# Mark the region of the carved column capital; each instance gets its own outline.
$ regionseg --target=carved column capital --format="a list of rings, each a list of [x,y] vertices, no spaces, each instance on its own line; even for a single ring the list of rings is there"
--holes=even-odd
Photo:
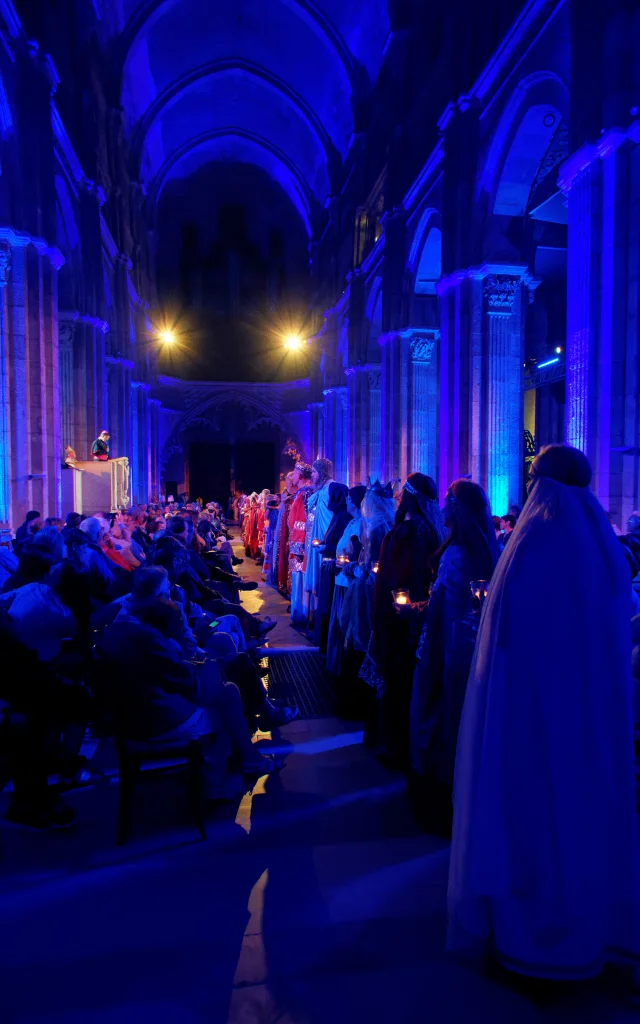
[[[499,276],[492,274],[483,279],[483,292],[485,303],[485,308],[488,313],[495,313],[508,314],[512,312],[517,290],[523,278],[508,276]]]
[[[410,342],[411,357],[414,363],[430,363],[433,351],[435,347],[435,337],[414,336]]]

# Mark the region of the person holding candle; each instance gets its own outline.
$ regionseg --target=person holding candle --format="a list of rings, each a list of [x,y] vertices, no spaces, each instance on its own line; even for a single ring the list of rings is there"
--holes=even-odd
[[[412,473],[407,478],[396,513],[380,547],[378,572],[375,578],[370,649],[362,670],[363,676],[376,691],[379,699],[380,722],[371,731],[371,738],[384,758],[406,764],[409,755],[408,722],[411,686],[415,665],[415,654],[419,636],[419,623],[411,617],[400,617],[395,608],[393,594],[394,590],[405,590],[413,601],[420,602],[427,598],[433,575],[431,558],[444,542],[446,534],[435,481],[422,473]]]
[[[311,481],[314,490],[307,498],[306,533],[305,552],[306,560],[304,588],[308,596],[309,612],[313,618],[316,610],[322,558],[320,547],[334,515],[329,508],[329,488],[333,480],[333,465],[329,459],[319,458],[313,463]]]
[[[335,561],[338,543],[351,518],[347,508],[347,502],[349,491],[346,485],[333,482],[329,486],[329,498],[328,507],[332,514],[332,520],[318,550],[322,553],[322,558],[318,588],[318,604],[315,619],[315,640],[322,652],[326,651],[327,641],[335,581]]]
[[[373,621],[374,586],[376,575],[373,571],[373,565],[379,563],[381,544],[393,525],[395,513],[392,485],[383,486],[377,481],[368,489],[362,504],[362,551],[352,584],[347,591],[341,613],[341,627],[344,633],[344,676],[354,704],[365,709],[373,707],[372,689],[366,676],[362,676],[362,671],[371,640]],[[362,677],[364,685],[357,682]]]
[[[435,557],[437,576],[430,595],[418,648],[412,695],[410,720],[412,783],[421,811],[426,811],[436,830],[450,830],[452,813],[451,794],[459,726],[474,647],[476,622],[473,615],[471,581],[490,581],[500,554],[488,500],[482,488],[474,482],[461,479],[454,482],[447,491],[444,509],[444,522],[449,532],[447,540]]]
[[[346,504],[347,510],[351,518],[337,544],[336,551],[337,572],[333,597],[327,644],[326,670],[335,677],[339,677],[340,673],[344,643],[344,636],[340,620],[342,608],[346,591],[353,579],[348,568],[358,561],[362,547],[361,540],[361,506],[367,489],[362,485],[357,485],[349,490]]]

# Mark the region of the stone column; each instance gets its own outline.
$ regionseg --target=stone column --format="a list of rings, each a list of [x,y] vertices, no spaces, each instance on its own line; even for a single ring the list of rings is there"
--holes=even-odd
[[[379,342],[382,348],[381,375],[382,392],[381,397],[381,454],[382,470],[385,480],[405,478],[410,470],[410,429],[409,425],[410,407],[410,362],[411,358],[408,332],[396,331],[381,336]]]
[[[480,480],[480,428],[482,349],[482,281],[467,277],[467,271],[458,271],[438,281],[437,289],[440,300],[439,391],[439,442],[438,486],[441,502],[450,483],[461,475],[471,473],[476,480]]]
[[[437,347],[439,332],[436,328],[414,329],[410,338],[411,368],[411,412],[410,416],[411,446],[410,471],[418,471],[436,478],[438,457],[438,370]]]
[[[107,396],[108,428],[111,434],[111,452],[114,457],[128,457],[132,464],[133,458],[131,439],[131,378],[134,367],[133,362],[116,356],[107,356],[105,361],[107,365]]]
[[[569,202],[566,359],[567,375],[566,441],[585,451],[593,466],[593,487],[600,501],[622,528],[640,503],[640,412],[638,398],[640,388],[638,324],[640,313],[640,121],[635,121],[625,130],[617,129],[602,135],[597,144],[584,146],[563,165],[560,181]]]
[[[380,472],[380,367],[371,365],[359,365],[346,370],[348,393],[348,477],[352,484],[365,483],[368,475],[378,476]]]
[[[130,468],[131,480],[131,495],[133,504],[141,504],[147,502],[151,488],[149,475],[150,467],[149,453],[150,441],[149,392],[149,385],[136,380],[131,380],[131,447],[132,455]]]
[[[383,329],[386,333],[403,328],[407,323],[409,312],[409,298],[407,289],[406,258],[407,247],[406,234],[406,212],[403,207],[395,207],[390,211],[384,214],[382,220],[384,235],[383,284]]]
[[[161,457],[159,437],[159,424],[161,401],[156,399],[149,399],[150,430],[150,497],[159,495],[161,487],[161,472],[160,461]]]
[[[98,317],[84,314],[78,311],[62,310],[59,315],[60,371],[60,394],[63,450],[67,443],[74,448],[79,459],[89,458],[91,445],[102,429],[106,429],[106,398],[104,337],[109,325]]]
[[[324,407],[324,402],[314,402],[307,405],[310,415],[310,451],[309,456],[312,462],[316,459],[325,455]]]
[[[74,328],[72,324],[63,322],[61,317],[59,324],[59,361],[60,395],[61,443],[62,453],[68,445],[76,449],[76,433],[74,419],[74,414],[77,407],[74,398]],[[86,457],[84,451],[80,449],[79,459]]]
[[[5,365],[11,382],[8,413],[10,491],[10,517],[13,526],[21,522],[28,508],[36,508],[46,515],[59,515],[61,510],[61,461],[58,346],[57,271],[62,264],[61,254],[42,240],[7,229],[0,229],[0,236],[8,260],[9,249],[11,270],[5,286]]]
[[[0,245],[0,528],[6,528],[11,521],[10,488],[11,473],[10,452],[11,441],[9,408],[10,402],[11,382],[9,370],[9,344],[7,314],[7,286],[11,262],[11,251],[8,243],[4,242]]]
[[[332,460],[335,480],[348,484],[348,387],[335,387],[324,390],[325,456]]]
[[[373,480],[382,478],[381,413],[382,409],[381,400],[381,380],[382,374],[381,367],[372,367],[369,371],[368,377],[369,391],[369,451],[368,474]]]
[[[523,486],[524,444],[524,392],[523,373],[524,351],[524,322],[529,292],[524,282],[528,276],[526,267],[515,267],[500,274],[497,267],[482,280],[485,306],[485,362],[486,368],[485,407],[480,428],[481,480],[487,491],[492,510],[499,515],[505,514],[510,504],[521,500]]]
[[[442,499],[451,481],[468,474],[486,489],[496,514],[503,514],[510,503],[520,500],[522,495],[524,414],[523,407],[524,315],[529,288],[536,286],[524,265],[487,264],[454,272],[439,282],[441,338],[439,368],[439,491]]]

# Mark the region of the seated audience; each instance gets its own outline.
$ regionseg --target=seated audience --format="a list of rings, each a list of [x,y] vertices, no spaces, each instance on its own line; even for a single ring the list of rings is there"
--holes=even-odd
[[[24,522],[15,530],[15,544],[17,546],[27,539],[30,534],[29,528],[30,524],[41,519],[41,513],[38,511],[32,510],[27,512]]]
[[[111,678],[114,707],[119,725],[130,738],[168,744],[201,736],[209,738],[206,755],[208,796],[214,800],[228,795],[225,783],[229,753],[235,753],[241,761],[242,771],[263,774],[275,769],[275,763],[261,757],[251,743],[239,690],[233,683],[223,684],[219,665],[207,660],[201,668],[186,659],[182,646],[183,618],[169,596],[169,576],[158,567],[138,569],[132,600],[123,605],[114,622],[105,632],[101,644],[102,656],[115,668]],[[269,702],[264,691],[259,710],[262,723],[270,728],[294,718]]]

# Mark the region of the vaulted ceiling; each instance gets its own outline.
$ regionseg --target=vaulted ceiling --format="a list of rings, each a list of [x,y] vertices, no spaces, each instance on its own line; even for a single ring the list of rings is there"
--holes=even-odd
[[[387,0],[116,0],[115,9],[110,0],[110,22],[117,33],[116,56],[121,73],[122,95],[135,172],[146,185],[153,201],[171,177],[186,177],[203,165],[216,160],[252,163],[263,169],[286,191],[310,233],[314,213],[322,206],[336,182],[356,124],[357,115],[379,73],[390,28]]]

